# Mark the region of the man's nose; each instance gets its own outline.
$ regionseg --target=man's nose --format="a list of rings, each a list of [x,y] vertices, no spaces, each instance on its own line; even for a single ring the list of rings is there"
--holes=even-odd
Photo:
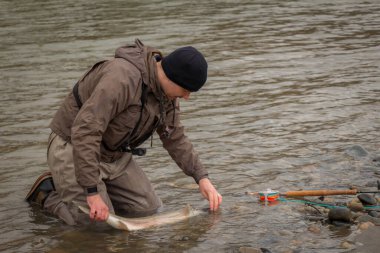
[[[183,96],[183,99],[188,100],[190,96],[190,92],[186,92]]]

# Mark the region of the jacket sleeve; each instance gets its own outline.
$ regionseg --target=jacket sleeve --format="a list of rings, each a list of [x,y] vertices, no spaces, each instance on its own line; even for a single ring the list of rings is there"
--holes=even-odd
[[[168,152],[172,158],[185,174],[194,178],[197,184],[203,178],[208,177],[208,173],[200,161],[198,153],[195,151],[193,145],[185,134],[184,127],[181,123],[179,119],[179,104],[177,98],[175,106],[175,109],[169,110],[166,117],[166,126],[159,127],[157,131],[163,144],[163,146]]]
[[[126,108],[128,103],[136,94],[140,94],[136,89],[139,80],[135,80],[122,68],[114,63],[110,63],[99,73],[91,73],[88,75],[100,75],[96,86],[79,111],[73,123],[71,130],[71,140],[73,147],[73,155],[76,177],[79,184],[84,188],[93,187],[99,183],[100,177],[100,172],[99,168],[100,160],[100,148],[102,136],[111,120],[118,114]],[[85,84],[86,78],[78,85]]]

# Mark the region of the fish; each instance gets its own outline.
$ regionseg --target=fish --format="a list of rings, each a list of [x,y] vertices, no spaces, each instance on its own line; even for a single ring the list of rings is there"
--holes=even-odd
[[[192,208],[188,203],[183,209],[161,213],[145,217],[135,218],[127,218],[119,216],[115,214],[109,213],[106,223],[115,228],[120,230],[133,231],[141,230],[150,228],[160,226],[176,223],[190,218],[198,215],[205,212],[200,210]],[[84,213],[88,214],[91,212],[88,208],[78,204],[78,208]]]

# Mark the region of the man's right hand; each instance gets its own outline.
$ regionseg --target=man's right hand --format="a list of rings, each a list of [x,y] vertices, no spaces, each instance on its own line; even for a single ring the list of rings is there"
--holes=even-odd
[[[89,215],[91,219],[98,221],[105,221],[108,217],[109,213],[109,209],[101,197],[100,194],[96,194],[96,195],[87,196],[87,202],[90,208],[90,213]]]

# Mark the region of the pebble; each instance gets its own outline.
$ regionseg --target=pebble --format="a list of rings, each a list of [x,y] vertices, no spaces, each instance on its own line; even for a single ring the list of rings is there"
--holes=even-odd
[[[359,200],[364,204],[362,205],[376,205],[377,201],[375,197],[374,197],[370,194],[366,193],[362,193],[357,196]]]
[[[279,234],[283,236],[293,236],[293,233],[291,231],[287,230],[283,230],[279,231]]]
[[[320,227],[315,224],[313,224],[308,227],[308,231],[309,231],[315,234],[320,234],[321,232],[321,231]]]
[[[371,222],[364,222],[360,224],[359,227],[360,230],[365,230],[372,226],[373,226],[375,225]]]
[[[350,249],[354,246],[352,244],[346,241],[345,241],[341,243],[341,247],[345,249]]]
[[[352,219],[356,220],[356,219],[362,215],[364,214],[360,212],[352,212]]]
[[[321,212],[327,215],[329,213],[330,209],[322,207],[320,210],[321,210]]]
[[[349,203],[358,203],[363,204],[361,202],[357,197],[356,195]]]
[[[353,200],[347,204],[348,208],[352,211],[357,212],[363,211],[364,209],[364,208],[363,204],[358,200],[355,199]]]
[[[350,222],[352,217],[351,211],[347,208],[343,207],[340,207],[331,209],[330,210],[328,214],[328,217],[331,222],[336,221],[346,222]]]
[[[303,241],[299,240],[292,240],[291,243],[291,245],[296,246],[296,247],[302,245],[303,243]]]

